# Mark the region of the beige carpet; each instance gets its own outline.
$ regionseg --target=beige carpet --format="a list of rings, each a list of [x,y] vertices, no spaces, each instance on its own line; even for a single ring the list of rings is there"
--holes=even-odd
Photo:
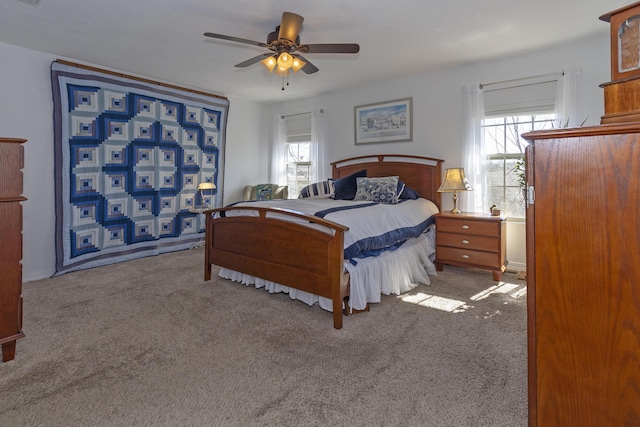
[[[330,312],[289,299],[288,295],[269,295],[266,291],[219,279],[203,282],[203,249],[158,256],[24,284],[24,338],[18,342],[16,360],[0,365],[0,426],[315,426],[525,426],[527,422],[526,375],[526,311],[524,282],[507,273],[502,284],[493,283],[488,272],[446,266],[430,286],[421,285],[403,300],[395,296],[384,297],[382,303],[373,305],[370,312],[345,318],[343,330],[334,330]]]

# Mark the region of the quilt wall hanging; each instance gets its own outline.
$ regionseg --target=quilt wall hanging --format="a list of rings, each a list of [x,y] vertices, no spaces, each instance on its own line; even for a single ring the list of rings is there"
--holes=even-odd
[[[56,242],[56,274],[64,273],[192,247],[203,238],[204,218],[196,209],[203,206],[220,207],[222,203],[226,127],[229,101],[225,98],[57,60],[50,65],[54,108],[54,131]],[[216,189],[198,192],[198,185],[205,182],[215,183]]]

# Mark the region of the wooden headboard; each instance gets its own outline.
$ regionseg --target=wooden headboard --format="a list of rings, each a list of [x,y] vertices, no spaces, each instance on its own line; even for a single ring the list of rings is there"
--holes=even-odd
[[[436,191],[441,186],[442,172],[442,164],[444,160],[420,156],[383,154],[379,155],[361,156],[341,160],[331,163],[333,179],[343,178],[366,168],[368,177],[398,176],[405,184],[418,192],[421,197],[431,200],[441,209],[441,194]]]

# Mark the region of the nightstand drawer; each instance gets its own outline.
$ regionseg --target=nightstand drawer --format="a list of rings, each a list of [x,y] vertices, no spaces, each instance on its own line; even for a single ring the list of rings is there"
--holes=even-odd
[[[436,238],[436,246],[445,246],[466,249],[493,252],[498,253],[500,250],[500,242],[498,238],[494,237],[479,236],[475,235],[470,235],[442,232],[438,231]]]
[[[500,259],[500,253],[487,252],[448,247],[437,246],[437,258],[439,262],[445,263],[449,262],[459,264],[474,266],[496,268],[500,268],[503,264],[503,260]]]
[[[479,221],[475,219],[461,219],[437,218],[436,225],[438,233],[443,232],[458,233],[462,233],[466,235],[471,234],[495,237],[499,235],[500,227],[501,225],[499,221]]]

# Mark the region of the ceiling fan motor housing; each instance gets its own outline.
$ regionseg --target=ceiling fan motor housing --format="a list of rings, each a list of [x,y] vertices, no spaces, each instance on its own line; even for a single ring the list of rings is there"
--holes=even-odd
[[[278,40],[279,34],[280,26],[276,26],[274,31],[268,34],[267,39],[267,44],[272,44],[273,42]],[[300,38],[299,34],[296,38],[294,45],[299,45],[300,43]]]

